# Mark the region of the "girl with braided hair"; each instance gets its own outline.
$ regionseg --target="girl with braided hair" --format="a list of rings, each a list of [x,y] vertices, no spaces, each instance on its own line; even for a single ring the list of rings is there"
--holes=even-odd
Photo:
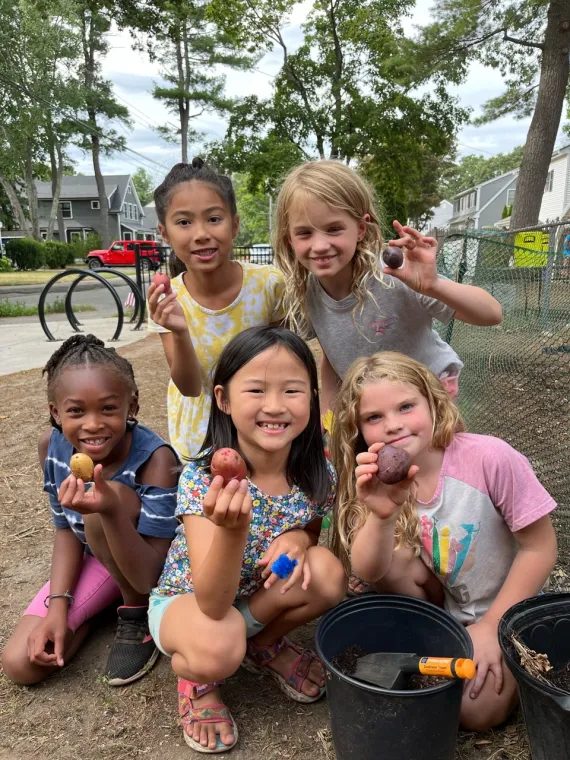
[[[174,451],[158,435],[137,422],[138,392],[131,363],[92,335],[75,335],[63,343],[46,364],[48,402],[52,428],[41,435],[38,448],[40,463],[44,473],[44,490],[49,496],[55,531],[50,580],[30,603],[2,653],[2,668],[9,679],[24,686],[39,682],[65,665],[78,649],[91,628],[94,616],[122,596],[117,631],[104,672],[110,685],[125,685],[145,675],[160,654],[149,633],[147,618],[149,593],[158,579],[178,523],[175,517],[178,461]],[[71,474],[70,459],[74,453],[87,454],[95,464],[92,485]]]

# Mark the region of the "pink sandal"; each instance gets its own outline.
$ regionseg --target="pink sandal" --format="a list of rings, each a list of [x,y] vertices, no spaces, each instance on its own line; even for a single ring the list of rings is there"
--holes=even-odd
[[[228,708],[222,703],[205,705],[199,708],[193,707],[193,699],[208,694],[223,682],[217,682],[210,684],[199,684],[178,677],[178,695],[180,722],[183,728],[184,741],[193,749],[198,752],[212,754],[225,752],[230,750],[238,743],[238,729]],[[217,743],[215,749],[203,746],[191,736],[191,730],[192,724],[197,722],[202,724],[227,723],[232,726],[234,734],[234,742],[229,745],[223,743],[219,735],[216,736]]]
[[[319,688],[319,693],[315,696],[310,696],[302,692],[302,684],[307,680],[310,667],[315,661],[320,662],[319,658],[310,650],[298,648],[287,639],[283,637],[272,645],[258,646],[252,640],[248,640],[246,655],[242,663],[242,667],[250,672],[264,675],[268,674],[275,679],[280,688],[288,697],[300,703],[312,703],[318,701],[324,694],[326,690],[324,686]],[[271,661],[275,659],[286,646],[290,648],[299,655],[293,662],[290,673],[286,678],[268,666]]]

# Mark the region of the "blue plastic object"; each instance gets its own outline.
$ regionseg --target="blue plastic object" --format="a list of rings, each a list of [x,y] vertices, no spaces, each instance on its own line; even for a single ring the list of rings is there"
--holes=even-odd
[[[280,579],[285,579],[290,576],[294,569],[299,564],[296,559],[291,560],[286,554],[282,554],[272,563],[271,568],[272,572],[279,576]]]

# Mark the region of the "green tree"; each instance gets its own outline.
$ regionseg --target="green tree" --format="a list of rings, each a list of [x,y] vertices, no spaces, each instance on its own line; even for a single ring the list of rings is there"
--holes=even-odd
[[[187,2],[167,2],[162,5],[159,27],[156,31],[156,41],[150,49],[161,65],[161,76],[169,84],[165,86],[155,85],[152,96],[163,102],[168,110],[177,117],[178,127],[168,124],[159,128],[159,133],[166,139],[176,143],[180,142],[182,162],[188,162],[188,145],[201,136],[190,124],[206,110],[224,114],[232,107],[232,100],[224,96],[225,78],[217,72],[220,65],[241,69],[249,69],[255,60],[252,56],[241,52],[231,39],[207,19],[208,2],[204,0],[191,0]]]
[[[152,200],[153,192],[153,179],[151,173],[141,167],[136,170],[132,176],[132,180],[137,192],[140,202],[144,206]]]
[[[505,80],[506,88],[503,94],[485,103],[482,116],[477,123],[490,122],[507,114],[514,114],[516,118],[532,117],[517,182],[517,193],[511,223],[513,229],[535,224],[538,218],[545,183],[565,100],[568,96],[570,35],[570,3],[566,0],[469,0],[459,3],[455,0],[436,0],[431,14],[439,20],[424,29],[416,53],[418,77],[438,75],[445,79],[458,83],[464,81],[470,61],[477,60],[498,70]]]
[[[456,195],[474,186],[517,168],[521,165],[523,153],[523,146],[517,146],[510,152],[505,154],[501,153],[495,156],[487,157],[471,154],[465,156],[457,163],[450,163],[444,172],[440,187],[440,195],[450,200]]]
[[[240,219],[240,229],[235,245],[249,246],[255,244],[268,243],[270,238],[270,196],[260,191],[251,192],[248,187],[249,179],[247,175],[235,174],[232,179],[236,195],[238,212]]]
[[[436,195],[424,192],[416,182],[429,176],[428,168],[440,167],[445,156],[450,153],[458,124],[467,117],[441,83],[434,82],[430,93],[412,94],[412,65],[401,51],[407,44],[401,19],[413,8],[413,0],[316,0],[303,28],[304,41],[292,54],[282,34],[294,2],[263,0],[213,0],[209,12],[238,43],[279,49],[282,56],[282,68],[275,79],[273,96],[265,100],[253,95],[238,103],[231,114],[224,142],[210,145],[211,157],[229,171],[248,173],[250,191],[257,187],[272,191],[292,165],[311,158],[332,158],[361,166],[376,187],[388,220],[406,217],[411,206],[419,216]]]

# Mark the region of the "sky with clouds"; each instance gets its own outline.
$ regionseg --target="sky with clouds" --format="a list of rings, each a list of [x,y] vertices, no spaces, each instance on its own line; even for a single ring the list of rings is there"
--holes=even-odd
[[[157,126],[168,122],[176,124],[176,118],[165,109],[161,102],[154,100],[151,94],[154,84],[161,81],[159,64],[150,62],[145,54],[132,49],[128,32],[114,32],[109,37],[110,50],[103,64],[103,73],[112,82],[117,99],[131,111],[132,128],[118,128],[126,138],[128,147],[142,156],[137,156],[130,153],[119,153],[103,160],[103,172],[109,174],[133,173],[141,164],[150,171],[156,184],[160,181],[170,166],[179,160],[179,148],[166,142],[154,131]],[[460,155],[474,153],[486,156],[509,151],[514,147],[524,143],[530,119],[518,121],[508,117],[480,127],[468,125],[463,128],[458,137]],[[273,78],[283,62],[278,50],[267,53],[256,66],[256,70],[248,73],[226,70],[226,92],[234,97],[244,96],[255,93],[262,97],[270,96]],[[473,64],[466,82],[452,90],[459,98],[462,105],[472,107],[474,117],[479,113],[484,102],[502,92],[503,86],[499,72]],[[293,51],[303,37],[300,28],[312,3],[306,0],[296,7],[285,35],[286,41]],[[222,138],[225,132],[225,122],[221,117],[204,114],[193,123],[198,130],[207,133],[207,140]],[[413,25],[423,25],[432,21],[430,12],[431,0],[417,0],[414,13],[409,22],[411,32]],[[76,170],[88,174],[92,173],[91,157],[76,151],[72,154],[76,163]]]

